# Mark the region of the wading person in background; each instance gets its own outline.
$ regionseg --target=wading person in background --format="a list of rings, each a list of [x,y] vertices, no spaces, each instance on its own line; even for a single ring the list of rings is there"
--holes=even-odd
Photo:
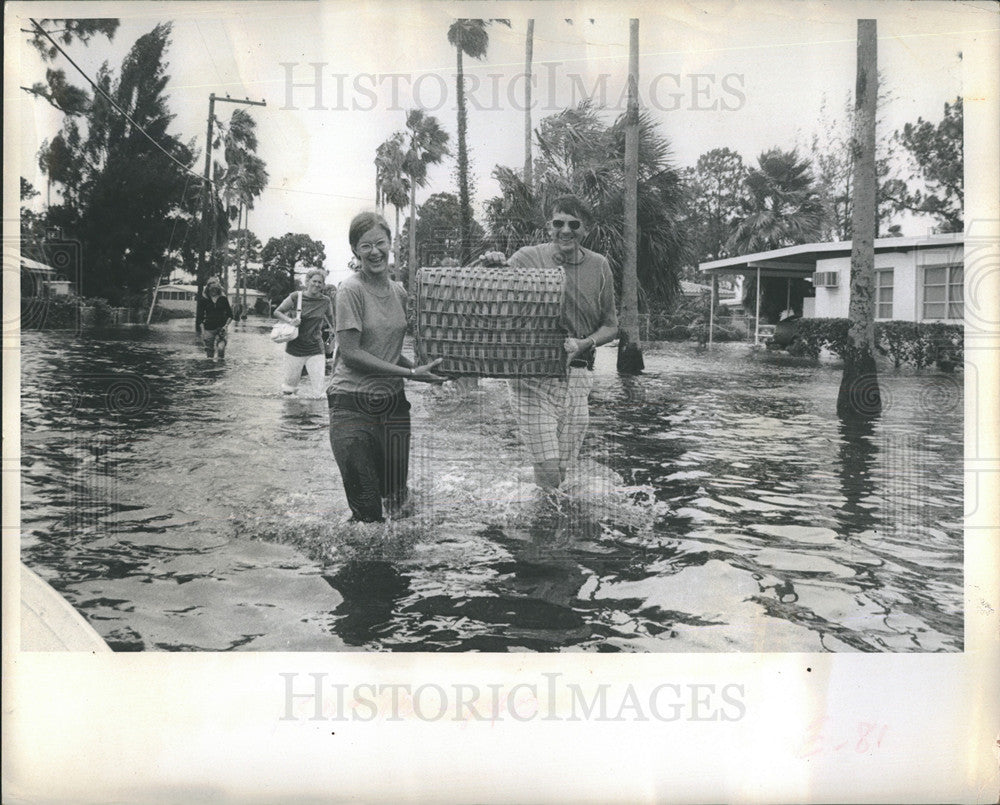
[[[286,343],[284,362],[284,375],[281,388],[283,393],[290,395],[295,393],[301,380],[303,367],[307,370],[310,382],[310,398],[321,399],[324,395],[325,369],[325,346],[322,334],[323,326],[333,327],[333,313],[332,302],[325,292],[325,272],[320,269],[312,269],[306,274],[304,291],[291,293],[275,310],[274,317],[299,327],[298,337]],[[301,309],[299,312],[299,294],[301,294]]]
[[[196,306],[196,333],[202,340],[207,356],[214,361],[224,359],[227,342],[227,323],[234,318],[232,309],[218,278],[213,277],[208,280]]]
[[[596,347],[614,340],[619,333],[612,273],[606,257],[582,247],[581,243],[593,222],[589,208],[575,196],[565,195],[552,201],[547,227],[551,242],[521,248],[506,261],[509,266],[529,268],[563,268],[565,280],[561,317],[567,336],[563,345],[569,365],[567,376],[514,379],[509,382],[510,397],[522,439],[532,456],[536,483],[543,488],[556,488],[565,480],[567,471],[576,461],[585,436],[589,418],[589,396],[593,383],[593,371]],[[501,261],[504,255],[494,252],[483,256],[491,262]]]
[[[352,220],[348,235],[350,246],[359,263],[356,273],[339,284],[336,295],[336,333],[337,347],[332,379],[328,388],[330,440],[354,521],[382,522],[385,513],[395,517],[404,513],[407,499],[410,440],[410,405],[404,393],[405,379],[437,383],[446,380],[432,371],[441,359],[419,367],[401,354],[406,327],[406,291],[389,277],[390,229],[382,217],[372,213],[361,213]]]

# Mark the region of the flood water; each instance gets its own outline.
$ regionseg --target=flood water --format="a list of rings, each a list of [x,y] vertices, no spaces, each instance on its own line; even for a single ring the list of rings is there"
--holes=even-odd
[[[873,425],[845,427],[834,414],[840,369],[749,354],[747,345],[646,345],[646,374],[624,379],[614,372],[614,349],[600,349],[582,466],[561,496],[541,498],[516,435],[503,380],[482,380],[474,389],[408,384],[414,430],[411,475],[416,515],[391,524],[352,525],[328,439],[326,402],[279,395],[281,347],[270,343],[262,323],[231,332],[226,362],[213,364],[194,346],[191,320],[151,327],[96,336],[51,332],[22,333],[22,559],[73,603],[115,650],[718,651],[959,651],[963,649],[963,406],[961,376],[886,370],[880,378],[886,412]]]

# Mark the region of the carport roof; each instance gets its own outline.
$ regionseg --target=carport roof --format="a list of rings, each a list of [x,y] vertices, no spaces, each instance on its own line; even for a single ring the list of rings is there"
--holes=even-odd
[[[759,268],[762,277],[809,277],[815,272],[817,260],[851,255],[852,241],[839,241],[802,244],[746,255],[707,262],[699,264],[699,270],[708,275],[745,274],[756,274]],[[912,237],[881,238],[874,241],[874,249],[876,253],[899,251],[904,252],[915,250],[953,246],[963,244],[964,233],[953,234]]]

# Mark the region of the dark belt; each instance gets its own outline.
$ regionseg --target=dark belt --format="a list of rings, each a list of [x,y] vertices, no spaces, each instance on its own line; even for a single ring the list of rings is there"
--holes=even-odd
[[[583,359],[575,359],[570,361],[570,367],[575,368],[592,368],[589,364],[587,360]]]
[[[360,391],[355,393],[335,393],[327,395],[329,409],[343,409],[377,417],[386,416],[398,410],[405,413],[411,409],[403,391],[394,394],[390,393],[377,393]]]

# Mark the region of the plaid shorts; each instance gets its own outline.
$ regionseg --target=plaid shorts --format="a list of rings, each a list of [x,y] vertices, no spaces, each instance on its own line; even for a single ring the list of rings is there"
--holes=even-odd
[[[522,440],[532,456],[533,463],[557,460],[561,467],[568,467],[576,461],[585,436],[589,418],[588,398],[593,385],[593,372],[585,368],[572,367],[567,378],[530,378],[510,380],[508,384],[510,399]]]

